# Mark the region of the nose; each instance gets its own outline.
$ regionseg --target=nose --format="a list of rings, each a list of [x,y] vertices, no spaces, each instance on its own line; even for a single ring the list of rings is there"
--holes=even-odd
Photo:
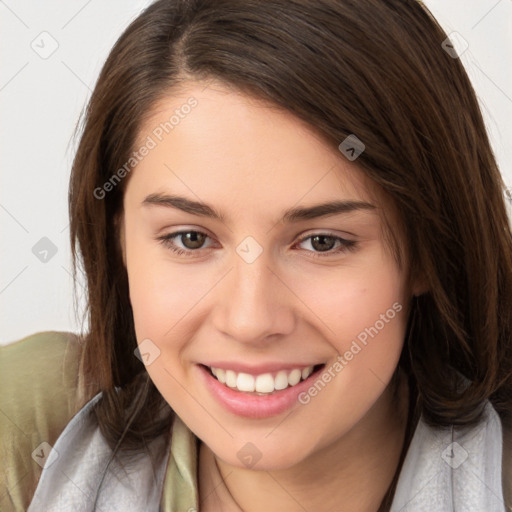
[[[248,263],[235,254],[234,267],[221,285],[213,322],[217,330],[230,337],[247,344],[260,344],[276,340],[276,337],[286,335],[292,332],[295,326],[295,318],[293,306],[293,294],[277,273],[270,268],[268,259],[262,255],[252,263]]]

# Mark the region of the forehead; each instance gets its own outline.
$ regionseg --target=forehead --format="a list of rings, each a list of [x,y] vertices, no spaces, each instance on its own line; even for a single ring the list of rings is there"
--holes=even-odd
[[[136,149],[149,142],[152,147],[136,166],[131,176],[129,189],[139,197],[156,192],[171,192],[234,208],[239,212],[272,210],[285,203],[288,207],[298,202],[305,203],[340,199],[376,201],[376,188],[354,163],[349,161],[334,147],[321,138],[309,125],[289,112],[267,102],[234,91],[220,84],[190,83],[159,101],[145,119],[137,137]]]

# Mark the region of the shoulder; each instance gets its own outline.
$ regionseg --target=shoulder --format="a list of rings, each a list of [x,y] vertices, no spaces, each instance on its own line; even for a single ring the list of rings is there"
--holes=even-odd
[[[80,360],[81,346],[78,336],[71,333],[50,331],[35,334],[0,348],[0,380],[2,388],[1,403],[3,412],[12,412],[21,422],[33,414],[34,410],[43,407],[58,406],[58,409],[72,409],[78,384],[78,369]]]
[[[39,478],[46,453],[53,444],[71,418],[81,405],[78,390],[78,381],[81,346],[76,334],[52,331],[35,334],[0,348],[0,430],[2,434],[2,440],[0,456],[0,477],[4,491],[0,496],[0,509],[4,512],[11,510],[25,510]]]

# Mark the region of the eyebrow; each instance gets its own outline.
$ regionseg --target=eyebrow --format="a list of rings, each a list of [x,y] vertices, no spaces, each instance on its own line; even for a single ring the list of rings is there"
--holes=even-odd
[[[376,207],[370,203],[362,201],[347,200],[343,201],[335,201],[327,202],[307,207],[295,207],[285,211],[281,221],[287,223],[291,223],[323,217],[363,210],[374,210]],[[205,203],[174,195],[150,194],[142,202],[143,205],[154,205],[177,209],[195,215],[210,218],[224,222],[226,221],[225,216],[213,207]]]

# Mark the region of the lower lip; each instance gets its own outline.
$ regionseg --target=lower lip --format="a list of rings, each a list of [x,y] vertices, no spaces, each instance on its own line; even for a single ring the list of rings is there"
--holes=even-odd
[[[318,373],[323,369],[323,367],[311,374],[306,380],[302,381],[296,385],[273,393],[268,395],[257,395],[241,392],[235,389],[227,387],[212,376],[207,368],[201,365],[197,365],[207,386],[216,399],[229,411],[239,416],[256,419],[276,416],[292,408],[294,404],[298,403],[298,395],[309,388],[313,379],[317,377]]]

